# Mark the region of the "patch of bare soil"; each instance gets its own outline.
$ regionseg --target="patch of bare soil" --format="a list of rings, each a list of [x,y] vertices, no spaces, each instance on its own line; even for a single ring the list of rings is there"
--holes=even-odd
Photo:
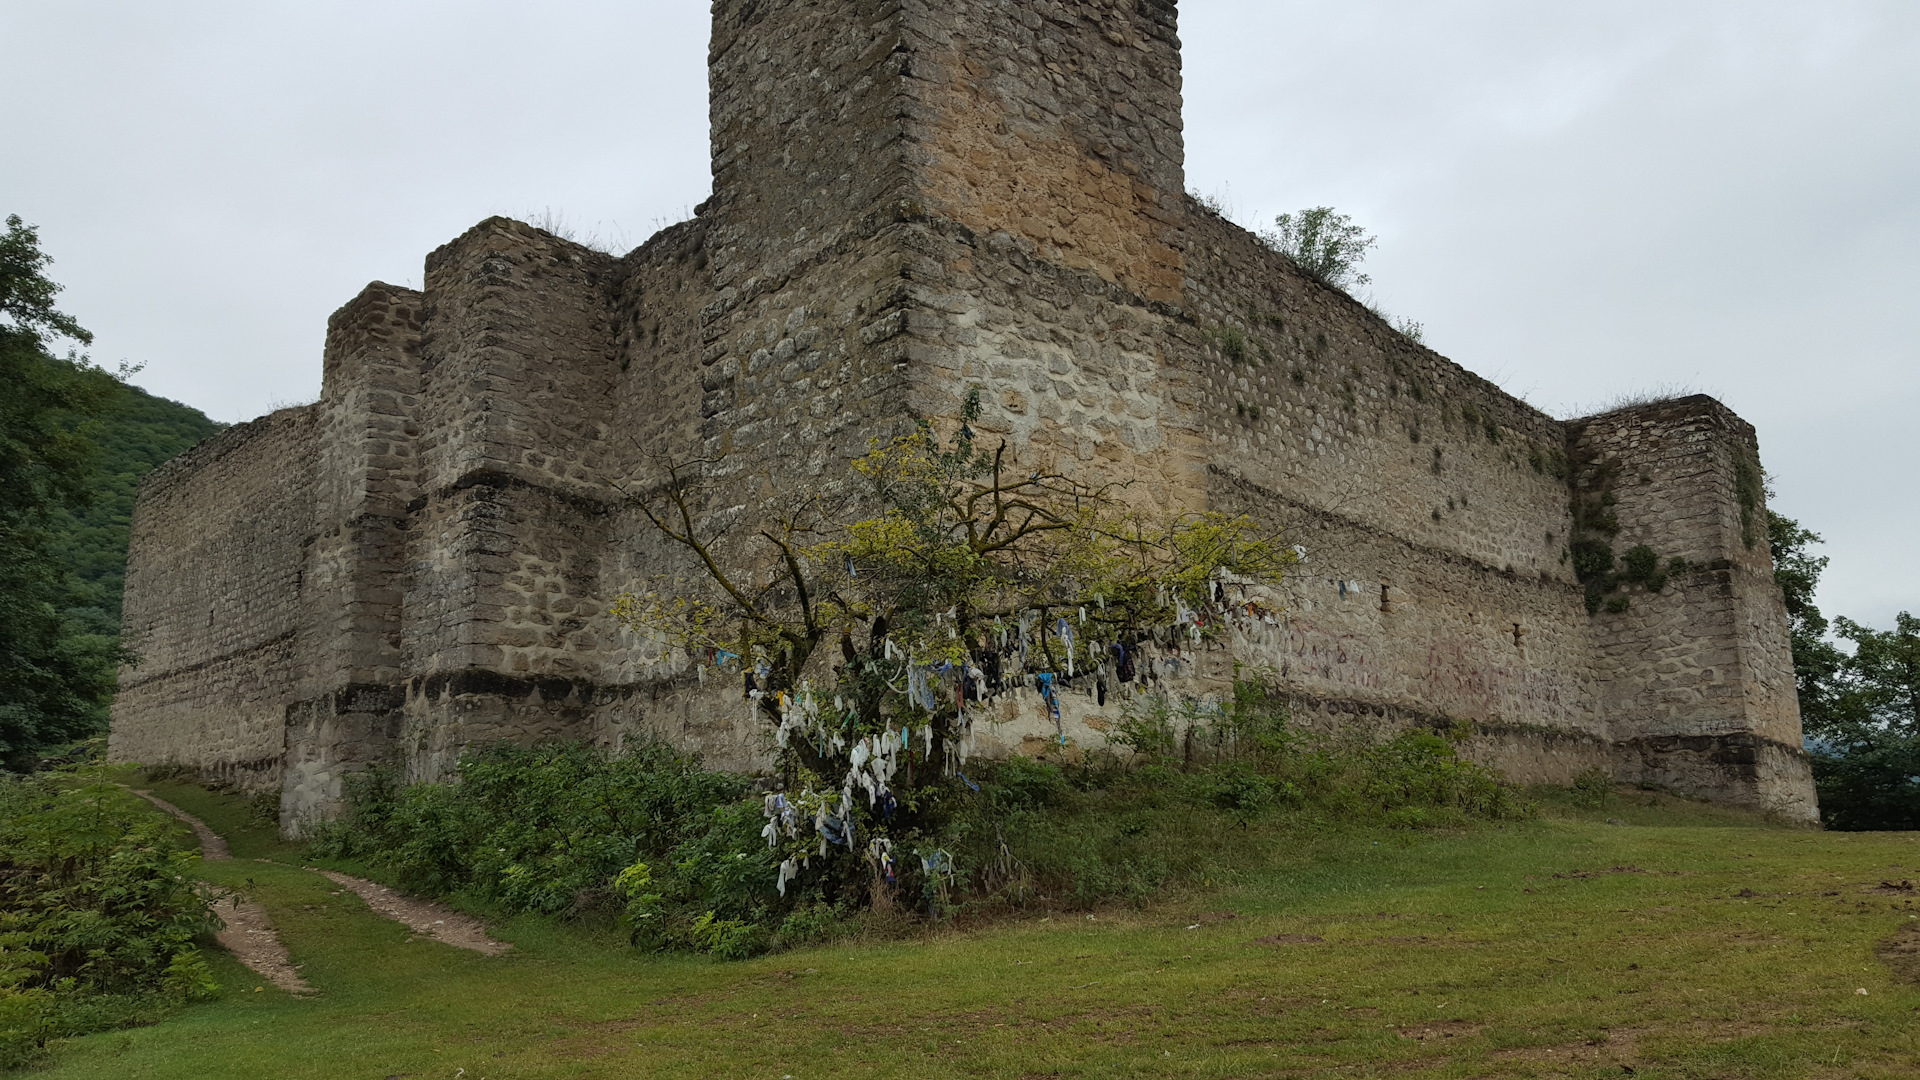
[[[300,976],[285,947],[278,937],[263,906],[258,903],[233,894],[222,894],[214,905],[216,914],[221,914],[225,925],[216,935],[216,940],[246,966],[281,989],[293,994],[309,994],[315,992]],[[214,861],[231,859],[227,842],[200,819],[145,790],[134,790],[136,794],[190,826],[199,839],[203,860]]]
[[[499,955],[512,947],[488,936],[481,921],[442,904],[408,896],[386,886],[338,872],[310,868],[359,895],[375,913],[407,925],[415,934],[488,955]]]
[[[1395,1028],[1396,1032],[1404,1037],[1420,1041],[1434,1041],[1471,1036],[1481,1031],[1481,1026],[1464,1021],[1448,1020]]]
[[[1679,876],[1677,871],[1650,871],[1631,865],[1615,866],[1603,870],[1581,871],[1573,871],[1565,873],[1557,873],[1551,876],[1556,879],[1583,879],[1615,874],[1650,874],[1657,873],[1668,876]]]
[[[1321,936],[1309,934],[1276,934],[1254,939],[1251,944],[1273,946],[1299,944],[1310,944],[1323,943],[1325,939]]]
[[[1876,954],[1894,973],[1898,978],[1911,983],[1920,984],[1920,927],[1910,925],[1878,944]]]
[[[1651,1027],[1612,1027],[1585,1041],[1552,1046],[1525,1047],[1499,1051],[1491,1055],[1494,1060],[1511,1060],[1556,1067],[1585,1076],[1593,1075],[1593,1070],[1618,1068],[1623,1075],[1633,1075],[1642,1056],[1639,1044],[1642,1036],[1657,1030]],[[1658,1030],[1669,1036],[1683,1036],[1698,1045],[1724,1043],[1765,1033],[1771,1030],[1766,1023],[1750,1021],[1696,1021],[1689,1024],[1670,1025]],[[1847,1026],[1850,1021],[1821,1025],[1827,1027]]]
[[[229,894],[221,897],[214,907],[226,925],[215,935],[218,942],[249,968],[281,989],[296,995],[312,994],[315,990],[304,982],[273,927],[263,906],[256,902]]]
[[[1600,1039],[1553,1046],[1536,1046],[1497,1051],[1491,1055],[1494,1060],[1524,1062],[1539,1067],[1589,1076],[1596,1069],[1618,1069],[1622,1075],[1632,1076],[1636,1071],[1634,1063],[1639,1060],[1638,1029],[1617,1028],[1606,1032]]]

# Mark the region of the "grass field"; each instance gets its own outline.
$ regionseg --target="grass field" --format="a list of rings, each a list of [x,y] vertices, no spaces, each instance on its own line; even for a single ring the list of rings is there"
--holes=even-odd
[[[1346,832],[1301,844],[1285,865],[1246,868],[1239,883],[1208,894],[1171,897],[1148,909],[1061,913],[905,939],[855,941],[735,963],[633,952],[617,935],[522,918],[496,929],[517,950],[493,959],[418,940],[299,864],[299,852],[248,823],[242,802],[185,785],[155,784],[155,792],[198,814],[231,839],[236,860],[204,866],[206,877],[264,901],[318,996],[300,1001],[266,987],[223,954],[216,958],[223,994],[157,1025],[59,1044],[47,1077],[312,1078],[732,1077],[1359,1076],[1920,1077],[1920,986],[1876,955],[1885,942],[1920,926],[1914,893],[1880,886],[1920,877],[1920,834],[1839,834],[1773,826],[1741,814],[1631,790],[1600,812],[1549,807],[1543,819],[1452,833]]]

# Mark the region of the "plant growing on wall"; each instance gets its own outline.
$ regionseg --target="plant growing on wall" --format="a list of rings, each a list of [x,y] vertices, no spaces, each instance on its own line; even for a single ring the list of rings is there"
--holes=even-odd
[[[1617,557],[1611,542],[1621,530],[1614,491],[1621,468],[1618,459],[1577,461],[1574,495],[1570,505],[1573,528],[1568,549],[1576,579],[1584,586],[1586,609],[1592,614],[1604,609],[1615,614],[1630,610],[1631,599],[1620,592],[1623,585],[1638,585],[1655,594],[1663,590],[1671,576],[1686,571],[1688,563],[1677,557],[1663,562],[1657,552],[1645,544],[1635,545]]]
[[[1572,498],[1569,506],[1572,525],[1568,549],[1576,579],[1585,587],[1585,604],[1589,613],[1598,613],[1608,594],[1617,590],[1616,557],[1610,540],[1620,532],[1620,524],[1614,508],[1617,501],[1614,491],[1620,469],[1619,461],[1575,457]]]
[[[1218,347],[1225,358],[1234,363],[1249,362],[1249,344],[1247,336],[1239,328],[1229,325],[1225,325],[1208,332],[1209,339]]]
[[[1369,284],[1371,277],[1358,272],[1358,267],[1377,240],[1348,216],[1329,207],[1322,206],[1279,215],[1275,220],[1275,229],[1258,234],[1267,246],[1286,256],[1308,275],[1325,284],[1346,291]]]
[[[1735,479],[1735,493],[1741,510],[1741,533],[1743,545],[1749,548],[1754,547],[1759,537],[1756,527],[1758,510],[1761,505],[1765,483],[1765,474],[1755,457],[1743,452],[1737,452],[1734,459]]]
[[[779,885],[807,874],[859,882],[862,862],[882,881],[913,875],[931,887],[952,870],[935,851],[909,866],[904,845],[964,773],[982,701],[1017,688],[1037,692],[1058,723],[1060,696],[1074,680],[1091,680],[1099,692],[1119,693],[1143,639],[1155,634],[1192,643],[1248,612],[1248,604],[1228,602],[1224,581],[1276,583],[1296,556],[1249,518],[1215,513],[1154,516],[1127,505],[1119,485],[1090,484],[1057,471],[1016,464],[1004,442],[988,450],[971,430],[981,408],[974,390],[953,436],[944,439],[925,421],[905,436],[876,444],[852,468],[871,513],[843,526],[814,499],[757,532],[758,557],[703,530],[699,465],[674,467],[660,490],[633,500],[659,534],[690,555],[701,571],[692,582],[621,595],[614,612],[625,625],[681,651],[701,676],[736,679],[753,719],[771,731],[786,790],[767,797],[765,837],[782,854]]]

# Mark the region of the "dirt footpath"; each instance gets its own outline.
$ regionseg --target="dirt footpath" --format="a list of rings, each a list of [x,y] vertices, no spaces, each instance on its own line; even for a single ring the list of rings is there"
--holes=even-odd
[[[512,946],[489,937],[481,921],[439,903],[410,897],[389,887],[338,872],[307,867],[360,896],[373,912],[408,926],[416,935],[489,956],[508,952]],[[282,989],[298,995],[316,992],[304,982],[261,905],[234,894],[222,894],[215,906],[227,926],[216,935],[219,943],[249,968]],[[133,792],[190,826],[198,836],[204,861],[230,860],[229,844],[200,819],[143,789]]]
[[[314,989],[304,982],[273,927],[264,907],[256,902],[229,893],[221,895],[214,907],[226,925],[215,935],[218,942],[245,965],[276,986],[290,993],[301,995],[315,993]],[[135,790],[136,794],[189,825],[200,839],[203,861],[229,860],[231,856],[227,842],[201,820],[147,791]]]
[[[374,912],[407,925],[415,934],[488,955],[497,955],[510,949],[511,945],[490,938],[479,920],[437,903],[408,896],[383,885],[334,871],[308,867],[359,895]]]

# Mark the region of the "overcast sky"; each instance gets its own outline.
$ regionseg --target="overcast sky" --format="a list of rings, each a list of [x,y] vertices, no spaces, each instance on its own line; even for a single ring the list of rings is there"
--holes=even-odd
[[[1379,306],[1425,325],[1429,345],[1560,417],[1595,411],[1621,395],[1674,387],[1712,392],[1758,426],[1779,509],[1827,535],[1823,608],[1885,626],[1897,610],[1920,610],[1920,472],[1910,436],[1920,389],[1920,11],[1912,0],[1516,2],[1184,0],[1189,185],[1255,228],[1280,211],[1330,203],[1379,235],[1369,266]],[[0,208],[40,225],[68,311],[97,333],[96,360],[147,364],[135,382],[230,422],[317,395],[325,317],[372,279],[419,286],[424,254],[489,214],[553,215],[622,249],[687,214],[706,194],[705,4],[694,2],[225,3],[100,0],[0,0],[9,85]]]

